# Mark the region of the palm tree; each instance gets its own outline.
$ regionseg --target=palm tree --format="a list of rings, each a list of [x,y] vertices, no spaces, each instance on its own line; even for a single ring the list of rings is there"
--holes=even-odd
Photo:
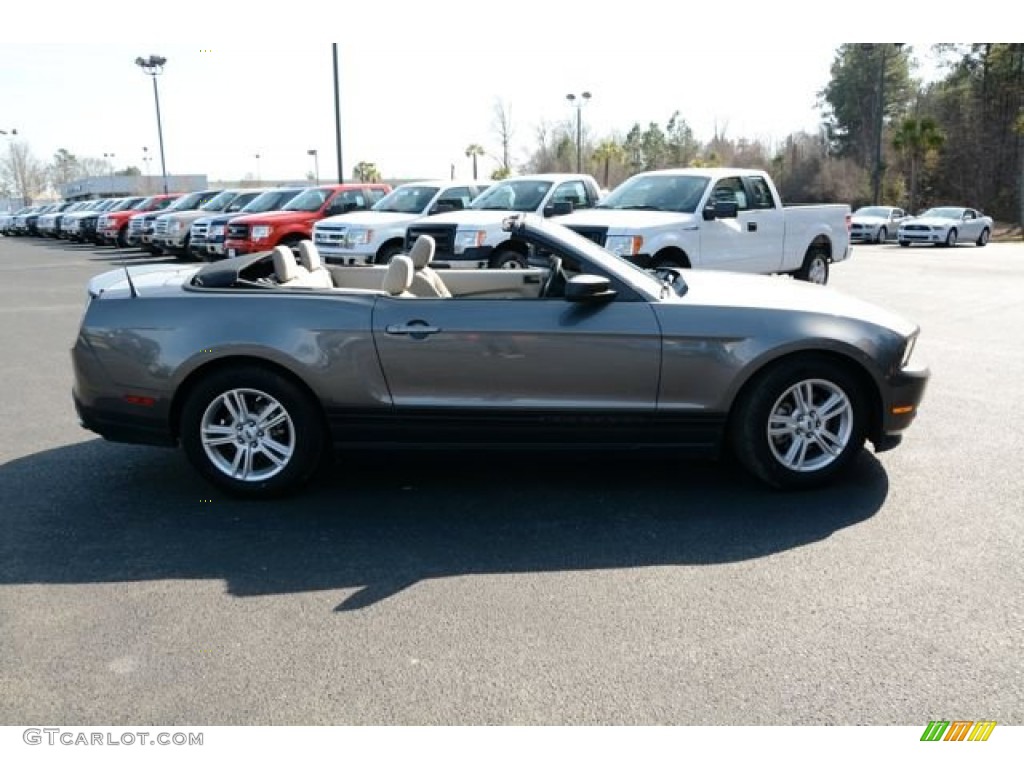
[[[373,162],[360,161],[353,169],[353,174],[360,182],[367,183],[377,182],[381,180],[381,174]]]
[[[612,139],[606,139],[600,143],[594,151],[592,156],[594,161],[603,164],[603,187],[607,189],[609,185],[609,178],[610,164],[613,160],[621,163],[625,158],[625,152],[622,146]]]
[[[478,177],[478,171],[477,158],[485,154],[483,147],[478,144],[471,144],[466,148],[465,153],[466,157],[472,158],[473,170],[473,178],[475,181]]]
[[[907,158],[910,166],[910,178],[909,211],[916,212],[916,206],[918,167],[930,151],[938,150],[945,142],[945,136],[939,128],[935,120],[929,117],[915,118],[911,117],[903,120],[893,136],[893,146]]]

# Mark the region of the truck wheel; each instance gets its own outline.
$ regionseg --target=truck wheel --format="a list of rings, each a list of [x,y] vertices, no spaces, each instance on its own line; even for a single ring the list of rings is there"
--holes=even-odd
[[[376,257],[375,262],[378,264],[388,264],[393,257],[403,252],[403,245],[396,243],[387,244],[381,248]]]
[[[498,250],[492,258],[490,264],[491,268],[498,269],[522,269],[528,266],[526,258],[520,253],[511,249],[506,248]]]
[[[734,453],[745,468],[767,484],[784,489],[808,488],[822,484],[844,469],[864,446],[867,418],[866,401],[858,381],[847,369],[828,360],[807,358],[785,360],[770,368],[753,382],[742,397],[730,419],[730,435]]]
[[[118,232],[115,241],[115,246],[118,248],[127,248],[127,225],[121,228]]]
[[[820,285],[827,284],[829,276],[829,261],[826,255],[821,250],[812,249],[807,253],[803,266],[793,274],[797,279]]]
[[[668,256],[657,259],[654,265],[655,268],[663,267],[670,268],[687,269],[691,267],[685,260],[674,256]]]

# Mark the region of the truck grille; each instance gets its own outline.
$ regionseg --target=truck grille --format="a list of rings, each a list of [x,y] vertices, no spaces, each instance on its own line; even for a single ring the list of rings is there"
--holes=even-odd
[[[235,224],[233,223],[228,225],[227,232],[227,239],[236,240],[247,240],[249,236],[249,227],[245,224]]]
[[[454,247],[457,225],[453,224],[449,225],[433,224],[431,225],[411,226],[407,229],[404,247],[405,251],[409,251],[417,238],[422,235],[430,235],[436,242],[435,258],[440,260],[454,257]]]
[[[601,247],[604,247],[607,239],[608,227],[573,225],[569,225],[568,228]]]
[[[137,216],[130,221],[129,226],[129,233],[136,234],[142,231],[143,227],[143,217],[139,217]]]
[[[208,224],[203,223],[201,224],[193,224],[190,230],[190,241],[192,245],[197,245],[205,243],[207,239]]]
[[[347,231],[347,227],[318,226],[314,230],[314,241],[317,246],[342,247],[344,242]]]
[[[155,225],[155,234],[159,236],[165,235],[167,232],[169,224],[169,220],[166,218],[156,220]]]

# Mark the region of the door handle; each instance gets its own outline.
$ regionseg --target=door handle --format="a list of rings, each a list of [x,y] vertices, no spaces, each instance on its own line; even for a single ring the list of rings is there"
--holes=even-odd
[[[418,324],[413,323],[405,325],[387,325],[385,329],[387,334],[396,335],[409,335],[415,337],[422,337],[441,332],[440,328],[424,324]]]
[[[757,223],[752,221],[748,222],[747,223],[747,231],[749,232],[753,232],[757,231]]]

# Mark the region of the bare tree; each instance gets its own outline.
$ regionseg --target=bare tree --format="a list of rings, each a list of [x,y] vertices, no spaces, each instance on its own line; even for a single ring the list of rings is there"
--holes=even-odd
[[[33,156],[28,144],[24,142],[11,142],[7,155],[0,167],[0,174],[5,180],[9,186],[15,189],[26,205],[30,204],[31,200],[45,190],[47,178],[45,166]]]
[[[511,114],[511,105],[496,97],[493,108],[492,129],[498,138],[502,151],[500,161],[502,170],[511,172],[510,146],[514,133]]]

